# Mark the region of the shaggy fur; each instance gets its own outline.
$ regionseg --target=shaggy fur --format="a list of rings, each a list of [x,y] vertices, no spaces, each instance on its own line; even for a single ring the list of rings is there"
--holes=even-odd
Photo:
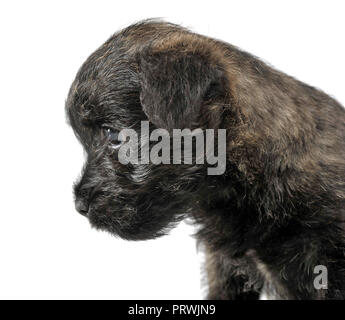
[[[76,204],[79,211],[87,216],[93,226],[129,240],[151,239],[163,235],[182,218],[191,217],[199,227],[197,238],[206,247],[207,261],[206,266],[210,299],[257,299],[263,287],[280,299],[345,299],[345,248],[344,227],[345,205],[345,111],[339,103],[324,93],[276,70],[249,54],[223,42],[198,35],[176,25],[149,20],[131,26],[117,33],[88,58],[79,71],[69,93],[66,109],[70,123],[88,154],[82,177],[75,187]],[[206,165],[121,165],[116,158],[116,153],[102,132],[102,126],[107,125],[114,129],[133,128],[140,131],[140,120],[149,120],[151,128],[210,128],[227,130],[227,170],[221,176],[207,176]],[[328,289],[314,289],[313,282],[316,275],[313,271],[316,265],[325,265],[328,269]]]

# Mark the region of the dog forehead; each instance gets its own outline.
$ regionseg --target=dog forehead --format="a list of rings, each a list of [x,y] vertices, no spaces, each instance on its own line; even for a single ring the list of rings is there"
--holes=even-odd
[[[112,80],[108,83],[104,83],[104,79],[99,79],[83,81],[76,79],[70,90],[66,105],[67,116],[70,124],[75,131],[80,132],[79,136],[83,136],[88,127],[97,126],[104,124],[110,124],[119,129],[126,127],[131,127],[140,120],[145,120],[146,118],[140,103],[139,88],[135,80],[132,79],[127,70],[121,73],[114,75]]]
[[[137,76],[138,68],[136,58],[136,54],[153,42],[159,42],[170,34],[169,39],[173,33],[176,36],[169,40],[169,44],[180,33],[185,34],[187,30],[180,26],[165,22],[158,19],[149,19],[132,25],[114,34],[106,42],[90,55],[80,68],[70,90],[67,106],[72,108],[75,104],[72,101],[89,99],[96,96],[97,91],[105,94],[109,85],[114,94],[120,95],[122,91],[126,92],[129,86],[133,86],[133,80],[137,80]]]
[[[96,53],[90,56],[84,63],[78,72],[69,92],[67,102],[67,108],[74,108],[87,105],[89,109],[96,105],[102,104],[103,100],[115,100],[120,99],[125,95],[133,91],[133,88],[137,86],[136,75],[135,69],[131,68],[129,61],[122,55],[114,51],[109,58],[110,52],[106,55],[100,56]]]
[[[138,68],[136,62],[135,55],[149,44],[158,40],[158,43],[169,34],[186,33],[185,29],[179,26],[154,19],[150,19],[130,26],[118,32],[111,37],[100,47],[93,53],[88,58],[80,68],[71,87],[67,98],[65,107],[67,112],[67,117],[72,127],[76,129],[81,126],[84,119],[88,119],[96,114],[96,117],[117,117],[118,113],[122,114],[126,111],[126,117],[133,113],[137,116],[142,110],[134,106],[140,103],[139,91],[140,87],[138,73]],[[131,108],[125,108],[127,104]],[[121,108],[114,108],[118,106]]]

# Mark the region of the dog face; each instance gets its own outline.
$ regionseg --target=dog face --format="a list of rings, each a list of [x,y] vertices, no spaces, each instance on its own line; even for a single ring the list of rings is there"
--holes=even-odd
[[[118,136],[120,130],[130,128],[137,131],[140,139],[140,129],[141,121],[149,121],[151,131],[155,128],[163,128],[167,130],[189,128],[216,128],[221,126],[224,110],[219,106],[226,96],[226,77],[222,67],[213,62],[210,56],[210,49],[204,44],[205,40],[199,39],[184,29],[173,25],[155,22],[144,22],[130,27],[116,34],[87,59],[79,71],[69,93],[66,105],[67,115],[70,123],[87,154],[87,159],[81,179],[76,183],[74,188],[76,208],[80,213],[87,216],[94,227],[105,230],[126,239],[137,240],[154,238],[163,234],[197,204],[200,189],[205,188],[206,172],[206,165],[175,165],[133,164],[123,165],[118,160],[118,147],[123,143]]]

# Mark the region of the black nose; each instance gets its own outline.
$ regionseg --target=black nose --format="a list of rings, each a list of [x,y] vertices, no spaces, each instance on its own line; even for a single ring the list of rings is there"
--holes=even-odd
[[[75,202],[75,207],[78,212],[84,216],[87,216],[89,208],[88,204],[84,200],[80,199],[76,199]]]

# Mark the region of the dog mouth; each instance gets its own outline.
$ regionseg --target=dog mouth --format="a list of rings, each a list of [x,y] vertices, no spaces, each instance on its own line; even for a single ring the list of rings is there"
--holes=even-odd
[[[75,202],[75,207],[76,211],[82,215],[83,216],[88,217],[88,216],[90,209],[90,204],[88,204],[85,200],[81,199],[76,199]]]
[[[97,230],[105,231],[111,234],[127,240],[146,240],[155,238],[163,235],[180,220],[175,211],[180,211],[179,205],[174,192],[169,192],[169,198],[165,197],[164,200],[157,196],[159,193],[155,188],[150,196],[140,188],[126,188],[119,183],[115,184],[114,179],[110,179],[94,181],[95,179],[77,186],[75,190],[75,206],[77,211],[90,222],[90,225]],[[167,208],[162,212],[161,208],[163,203]],[[166,205],[168,203],[172,203],[172,205]]]
[[[87,192],[85,188],[82,192],[82,195],[75,198],[75,208],[78,213],[85,217],[89,217],[92,210],[92,204],[97,197],[100,193],[100,185],[97,185],[93,187],[87,190]]]
[[[75,202],[77,210],[82,216],[86,217],[89,222],[91,227],[101,231],[105,231],[117,237],[127,240],[145,240],[152,239],[164,235],[170,227],[170,221],[174,222],[174,218],[167,218],[160,212],[159,207],[154,205],[149,208],[142,206],[142,202],[123,202],[115,197],[114,196],[108,197],[108,195],[101,192],[97,192],[89,203],[87,207],[82,203],[80,205],[78,201]]]

